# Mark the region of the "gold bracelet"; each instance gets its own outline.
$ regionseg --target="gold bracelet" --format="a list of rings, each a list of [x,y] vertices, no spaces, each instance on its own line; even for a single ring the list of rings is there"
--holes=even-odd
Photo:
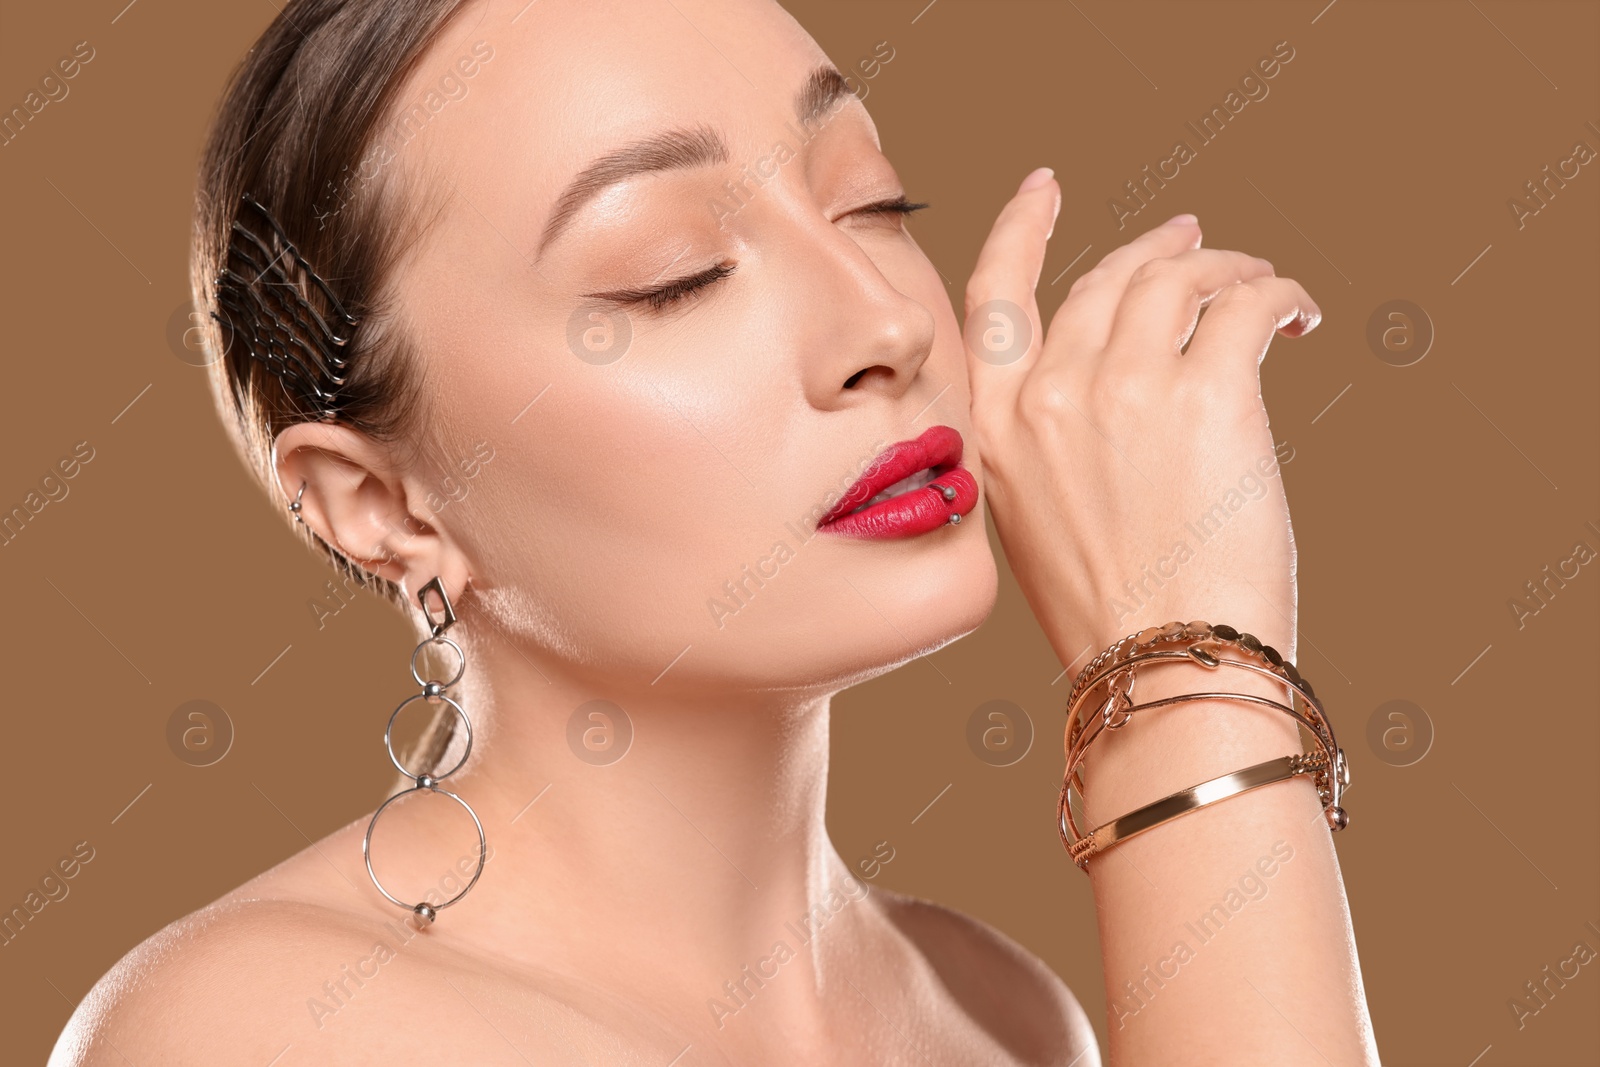
[[[1067,766],[1058,803],[1059,834],[1068,852],[1082,869],[1089,857],[1128,837],[1197,808],[1271,782],[1311,773],[1331,831],[1343,830],[1350,820],[1340,803],[1350,780],[1348,763],[1314,690],[1291,663],[1252,635],[1229,627],[1196,621],[1149,628],[1126,637],[1101,653],[1077,676],[1069,700],[1066,742]],[[1137,712],[1182,702],[1205,699],[1232,699],[1265,705],[1286,713],[1311,734],[1319,751],[1282,757],[1214,779],[1142,807],[1084,835],[1078,829],[1071,802],[1073,792],[1083,795],[1082,766],[1089,746],[1106,731],[1124,728]],[[1215,692],[1185,694],[1137,705],[1132,700],[1137,667],[1184,661],[1213,669],[1225,666],[1255,672],[1289,684],[1291,705],[1255,695]],[[1081,716],[1092,694],[1104,684],[1107,695],[1092,715]],[[1244,659],[1222,659],[1216,654],[1225,650],[1242,651]],[[1305,710],[1291,706],[1296,693]]]
[[[1090,831],[1069,846],[1069,855],[1080,868],[1085,867],[1089,858],[1122,841],[1205,806],[1260,787],[1321,770],[1327,763],[1321,753],[1303,753],[1273,759],[1212,779],[1145,805]]]

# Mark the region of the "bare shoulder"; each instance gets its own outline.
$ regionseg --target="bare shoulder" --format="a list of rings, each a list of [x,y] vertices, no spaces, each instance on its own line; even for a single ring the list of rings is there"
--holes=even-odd
[[[191,1064],[273,1061],[288,1047],[328,1029],[310,1004],[329,998],[321,983],[346,976],[350,967],[373,956],[373,933],[335,910],[285,899],[237,899],[226,897],[167,925],[125,954],[83,998],[58,1039],[49,1067],[134,1063]]]
[[[618,1020],[616,1007],[564,976],[513,971],[480,954],[459,950],[400,911],[346,911],[290,897],[251,897],[237,892],[168,925],[131,950],[104,975],[78,1006],[57,1041],[48,1067],[93,1067],[148,1063],[174,1067],[307,1063],[384,1064],[432,1059],[442,1062],[500,1062],[513,1053],[543,1064],[634,1063],[641,1046],[659,1052]]]
[[[1032,952],[989,924],[931,901],[879,888],[874,891],[890,921],[913,943],[948,990],[973,1019],[1020,1062],[1048,1067],[1099,1067],[1098,1043],[1086,1013],[1062,979]]]
[[[213,904],[167,925],[125,954],[83,997],[58,1039],[49,1061],[50,1067],[73,1067],[121,1062],[199,1062],[214,1050],[207,1047],[215,1026],[206,1024],[220,1013],[231,1015],[229,997],[274,982],[273,956],[282,951],[282,942],[316,920],[295,906],[272,900],[247,904]],[[234,1037],[251,1046],[252,1030],[265,1029],[245,1015],[232,1028]]]

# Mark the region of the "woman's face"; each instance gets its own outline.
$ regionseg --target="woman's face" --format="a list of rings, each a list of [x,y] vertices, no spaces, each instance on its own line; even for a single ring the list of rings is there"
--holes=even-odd
[[[882,151],[864,105],[846,89],[803,121],[796,105],[830,61],[784,10],[765,0],[545,0],[466,9],[418,66],[399,99],[412,133],[387,165],[445,189],[444,211],[396,278],[404,326],[418,338],[428,372],[434,458],[457,472],[436,524],[466,560],[479,603],[506,630],[629,686],[832,687],[862,679],[973,630],[994,606],[996,568],[971,485],[953,505],[968,520],[910,536],[870,541],[817,529],[817,522],[885,449],[943,424],[967,436],[969,393],[960,335],[943,280],[893,212],[871,208],[908,193]],[[627,148],[632,153],[593,171],[598,160]],[[977,474],[971,443],[961,465]]]

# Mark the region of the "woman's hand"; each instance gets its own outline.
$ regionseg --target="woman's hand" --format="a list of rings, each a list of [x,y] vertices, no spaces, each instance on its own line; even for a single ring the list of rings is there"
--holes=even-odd
[[[1274,276],[1271,264],[1243,253],[1202,249],[1194,220],[1170,220],[1111,252],[1075,283],[1044,334],[1033,294],[1061,195],[1049,175],[1034,175],[1001,212],[969,283],[966,305],[974,435],[990,508],[1012,568],[1064,665],[1077,670],[1095,652],[1146,626],[1201,619],[1251,632],[1292,659],[1296,552],[1259,385],[1259,362],[1278,329],[1297,337],[1317,325],[1321,312],[1299,283]],[[1118,845],[1089,863],[1101,935],[1112,1063],[1378,1063],[1334,848],[1314,789],[1299,779],[1234,797]],[[1097,740],[1086,767],[1084,805],[1090,826],[1198,782],[1298,750],[1293,719],[1258,704],[1203,699],[1139,712],[1133,725]],[[1220,679],[1199,665],[1178,664],[1139,674],[1137,702],[1222,688],[1287,699],[1282,684],[1236,671]],[[1292,858],[1248,916],[1230,920],[1226,936],[1202,944],[1184,922],[1208,913],[1240,875],[1278,855]]]
[[[1298,282],[1275,276],[1270,262],[1240,252],[1202,249],[1199,226],[1190,217],[1167,222],[1114,249],[1076,281],[1044,332],[1034,293],[1060,201],[1059,187],[1047,173],[1036,171],[1004,208],[987,239],[967,288],[965,332],[971,377],[973,428],[989,506],[1012,569],[1064,665],[1077,671],[1093,653],[1146,626],[1199,618],[1253,633],[1291,658],[1294,653],[1295,554],[1289,515],[1259,384],[1259,364],[1277,329],[1296,337],[1316,327],[1321,311]]]

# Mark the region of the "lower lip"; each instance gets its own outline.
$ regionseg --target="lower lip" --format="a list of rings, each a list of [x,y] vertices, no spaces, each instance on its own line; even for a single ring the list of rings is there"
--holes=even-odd
[[[972,473],[963,466],[933,467],[936,476],[930,485],[902,493],[887,500],[817,527],[817,532],[870,540],[889,540],[916,536],[951,524],[951,515],[967,516],[975,509],[978,498],[978,487]],[[936,486],[943,486],[955,490],[955,497],[949,501]]]

